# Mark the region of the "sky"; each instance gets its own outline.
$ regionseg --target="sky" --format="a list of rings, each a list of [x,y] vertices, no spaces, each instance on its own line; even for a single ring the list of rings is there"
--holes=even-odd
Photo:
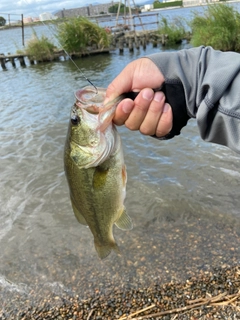
[[[2,14],[15,14],[19,15],[23,14],[25,17],[29,16],[36,17],[40,14],[46,12],[54,13],[56,11],[64,9],[62,8],[68,9],[80,7],[89,5],[89,4],[93,3],[92,0],[0,0],[0,16],[5,16]],[[93,2],[100,3],[107,3],[112,1],[110,0],[97,0]],[[135,1],[135,3],[141,3],[141,0]],[[117,2],[117,0],[114,1]]]

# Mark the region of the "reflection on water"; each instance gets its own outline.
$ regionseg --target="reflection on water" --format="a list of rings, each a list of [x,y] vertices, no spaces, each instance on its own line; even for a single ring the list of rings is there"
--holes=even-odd
[[[46,289],[55,292],[77,292],[81,296],[101,290],[107,290],[114,286],[128,287],[173,279],[184,279],[200,269],[226,264],[234,265],[240,260],[239,249],[240,245],[239,230],[240,222],[239,203],[239,156],[223,147],[205,143],[199,138],[195,122],[192,120],[181,136],[169,141],[161,141],[119,128],[122,137],[128,174],[126,208],[134,222],[134,229],[126,233],[115,228],[114,232],[122,251],[122,256],[112,254],[108,259],[102,262],[97,258],[90,231],[76,222],[69,200],[69,193],[63,170],[63,150],[71,105],[74,101],[74,92],[87,84],[69,60],[59,63],[41,64],[24,68],[10,69],[6,72],[0,72],[0,80],[2,89],[1,102],[0,134],[1,144],[0,153],[1,187],[0,200],[0,237],[1,241],[0,258],[0,285],[14,291],[27,294],[36,287],[44,293]],[[148,47],[146,51],[135,52],[132,56],[114,54],[89,57],[75,61],[86,76],[98,86],[105,87],[130,59],[159,50]]]

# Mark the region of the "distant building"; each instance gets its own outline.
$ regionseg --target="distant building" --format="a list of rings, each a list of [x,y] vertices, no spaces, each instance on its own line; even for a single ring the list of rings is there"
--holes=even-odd
[[[42,21],[53,20],[57,18],[56,16],[48,12],[46,12],[39,15],[39,20]]]
[[[205,5],[209,4],[210,3],[219,2],[219,0],[183,0],[183,6],[185,7],[190,6]]]
[[[110,7],[119,3],[117,2],[111,1],[113,2],[95,5],[90,4],[89,6],[76,8],[70,9],[64,9],[57,12],[54,14],[59,18],[65,18],[82,16],[86,17],[98,15],[103,14],[107,14],[108,12],[109,7]]]
[[[32,23],[33,21],[32,17],[24,17],[23,20],[24,25],[25,24]]]
[[[154,8],[153,4],[147,4],[142,7],[141,8],[141,12],[146,12],[152,10]]]
[[[40,21],[39,17],[34,17],[32,18],[33,22],[35,22]]]

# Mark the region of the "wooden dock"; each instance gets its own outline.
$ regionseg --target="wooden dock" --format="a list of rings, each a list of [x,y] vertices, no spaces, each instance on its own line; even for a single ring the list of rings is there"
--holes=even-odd
[[[7,70],[6,63],[10,62],[15,69],[16,65],[16,60],[18,60],[19,61],[21,66],[23,67],[27,67],[26,66],[25,60],[26,56],[21,54],[7,55],[0,54],[0,63],[3,70]]]
[[[44,62],[49,62],[66,60],[70,57],[73,59],[91,55],[100,54],[109,54],[110,52],[118,50],[119,54],[123,54],[124,51],[132,52],[135,50],[139,50],[141,46],[144,50],[150,42],[154,48],[160,45],[164,46],[167,40],[167,35],[160,35],[153,31],[149,31],[147,32],[118,32],[113,34],[112,40],[111,47],[102,49],[89,48],[89,50],[85,52],[70,54],[69,55],[63,50],[58,50],[49,58],[45,60],[39,61],[33,59],[25,54],[7,54],[9,55],[0,54],[0,64],[3,70],[7,70],[7,66],[10,64],[14,69],[18,66],[25,67],[36,64]]]
[[[53,54],[51,58],[44,60],[39,61],[32,58],[25,54],[10,54],[8,55],[0,54],[0,64],[3,70],[7,70],[7,64],[11,64],[13,68],[17,67],[16,61],[19,61],[18,65],[22,67],[27,67],[28,65],[32,65],[44,62],[50,62],[62,60],[66,60],[68,56],[63,50],[59,50]],[[73,54],[70,55],[71,58],[77,58],[85,56],[103,53],[107,53],[111,52],[109,48],[105,49],[99,50],[92,50],[88,52],[77,53]]]

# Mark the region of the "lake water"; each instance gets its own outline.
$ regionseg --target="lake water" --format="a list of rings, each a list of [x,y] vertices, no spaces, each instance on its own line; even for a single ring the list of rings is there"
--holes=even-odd
[[[239,191],[240,175],[239,170],[240,156],[227,148],[202,141],[198,134],[196,122],[192,119],[180,136],[170,141],[163,142],[120,127],[128,174],[126,208],[134,223],[133,231],[125,232],[114,229],[114,233],[122,252],[122,256],[117,256],[113,253],[104,261],[99,261],[94,248],[92,236],[87,228],[77,223],[72,211],[69,199],[69,193],[63,169],[63,151],[71,107],[74,102],[74,92],[87,84],[70,60],[15,68],[8,66],[6,71],[0,70],[1,97],[0,138],[1,143],[0,154],[0,242],[0,311],[7,294],[11,296],[18,295],[18,302],[14,302],[17,309],[19,301],[30,300],[34,292],[39,299],[47,293],[63,295],[67,293],[76,293],[81,297],[101,291],[103,292],[117,286],[123,288],[135,286],[147,286],[153,283],[174,280],[181,281],[200,271],[226,265],[232,266],[240,263],[240,202]],[[99,55],[76,60],[83,73],[97,86],[106,87],[128,62],[141,56],[167,49],[148,45],[147,49],[119,55],[117,51],[110,54]],[[15,52],[15,47],[19,47],[19,28],[0,32],[1,52]],[[44,32],[46,27],[38,27],[38,32]]]

